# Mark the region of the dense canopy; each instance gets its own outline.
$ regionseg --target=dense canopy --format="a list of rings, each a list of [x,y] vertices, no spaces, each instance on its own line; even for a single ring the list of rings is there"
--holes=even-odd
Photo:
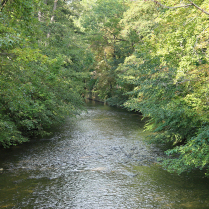
[[[174,0],[161,1],[151,0],[98,0],[66,1],[62,0],[10,1],[5,0],[1,2],[0,15],[0,53],[1,57],[0,74],[0,143],[5,147],[26,141],[28,137],[45,133],[48,128],[64,120],[66,114],[74,115],[82,106],[82,96],[86,91],[90,91],[109,104],[126,108],[132,111],[141,112],[148,120],[146,129],[153,133],[148,138],[154,143],[168,143],[172,145],[166,152],[170,157],[163,161],[163,165],[170,171],[180,173],[194,169],[209,169],[209,47],[209,4],[208,0]]]

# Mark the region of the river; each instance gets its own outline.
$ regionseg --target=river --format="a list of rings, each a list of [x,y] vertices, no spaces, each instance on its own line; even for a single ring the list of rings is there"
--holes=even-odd
[[[147,144],[145,140],[146,133],[143,130],[144,122],[142,122],[139,114],[133,113],[120,109],[106,106],[100,103],[87,102],[87,110],[75,118],[71,118],[67,120],[64,126],[55,129],[53,136],[31,141],[31,142],[6,150],[1,150],[0,157],[0,168],[4,168],[0,172],[0,208],[8,208],[31,209],[29,208],[46,209],[50,208],[57,209],[61,208],[84,209],[140,209],[144,208],[181,209],[193,208],[200,209],[209,208],[209,179],[205,178],[198,172],[183,175],[171,174],[160,167],[157,162],[157,158],[163,155],[162,148]]]

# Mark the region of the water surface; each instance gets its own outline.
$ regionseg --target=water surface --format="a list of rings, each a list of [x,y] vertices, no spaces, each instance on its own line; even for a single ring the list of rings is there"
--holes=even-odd
[[[0,208],[35,208],[39,209],[43,208],[102,209],[114,209],[169,208],[184,209],[189,208],[209,208],[209,180],[202,177],[200,173],[194,172],[189,175],[186,174],[179,176],[175,174],[171,174],[161,168],[157,163],[157,157],[164,155],[160,148],[148,145],[144,139],[146,133],[143,132],[143,123],[139,114],[132,113],[119,109],[106,106],[101,104],[89,102],[87,105],[88,112],[84,112],[79,116],[73,119],[69,119],[64,126],[57,130],[52,137],[37,140],[5,151],[1,150],[0,157],[0,168],[4,169],[0,174]]]

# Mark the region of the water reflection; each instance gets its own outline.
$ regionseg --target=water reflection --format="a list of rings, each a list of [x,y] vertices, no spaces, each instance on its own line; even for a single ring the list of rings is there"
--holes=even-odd
[[[5,168],[0,174],[0,208],[102,208],[173,208],[209,208],[208,194],[209,194],[208,184],[209,180],[200,178],[197,173],[188,176],[186,175],[178,176],[174,174],[170,174],[157,165],[156,159],[161,153],[160,149],[153,146],[148,146],[143,140],[146,133],[142,132],[144,124],[139,120],[141,116],[137,114],[129,113],[120,109],[112,108],[98,104],[94,104],[88,103],[88,113],[84,112],[75,119],[70,119],[53,137],[26,144],[12,151],[2,151],[1,156],[0,167]]]

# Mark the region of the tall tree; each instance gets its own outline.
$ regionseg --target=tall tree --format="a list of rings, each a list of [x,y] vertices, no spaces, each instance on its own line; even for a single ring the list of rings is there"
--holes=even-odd
[[[197,9],[196,3],[190,1],[184,4],[181,3],[174,5],[173,1],[167,1],[166,6],[157,1],[146,1],[148,2],[134,3],[134,9],[138,8],[137,18],[135,13],[129,13],[123,21],[127,22],[129,27],[136,24],[143,25],[143,29],[148,29],[142,36],[140,35],[141,41],[135,45],[135,54],[126,59],[125,63],[118,68],[118,72],[120,77],[125,83],[135,85],[133,91],[126,92],[130,99],[123,105],[132,110],[141,111],[145,117],[150,118],[146,128],[153,131],[152,140],[159,143],[172,142],[174,147],[166,152],[169,155],[178,155],[178,157],[165,160],[163,164],[168,170],[180,172],[189,171],[194,168],[204,169],[208,169],[209,161],[208,143],[209,139],[208,130],[209,130],[208,101],[208,96],[207,94],[209,86],[208,77],[208,52],[207,48],[208,42],[208,15],[203,11],[200,8],[208,9],[207,1],[200,1]],[[149,12],[154,9],[153,15],[149,17]]]
[[[64,1],[44,1],[40,0],[34,1],[22,1],[7,1],[0,14],[2,20],[0,25],[1,35],[0,52],[2,61],[1,65],[0,80],[1,89],[0,96],[0,145],[6,147],[26,141],[29,136],[40,134],[46,134],[47,128],[64,120],[67,114],[74,115],[78,111],[82,104],[82,100],[81,95],[84,90],[83,80],[88,76],[85,71],[91,63],[90,59],[91,55],[86,49],[80,38],[75,33],[79,33],[79,29],[74,26],[72,17],[74,16],[73,11],[69,4]],[[46,36],[50,30],[50,36]],[[83,55],[81,60],[80,55]]]
[[[132,49],[131,45],[128,40],[122,38],[121,34],[122,26],[120,23],[124,12],[127,10],[128,6],[126,2],[121,0],[113,1],[108,0],[102,1],[93,1],[87,11],[82,15],[80,19],[80,23],[84,29],[85,32],[88,33],[89,39],[91,45],[91,49],[94,53],[97,61],[95,62],[97,63],[92,73],[92,79],[90,83],[93,84],[92,87],[97,94],[103,99],[111,98],[115,93],[113,92],[117,91],[116,82],[116,77],[115,70],[119,64],[123,62],[125,58],[130,52]]]

